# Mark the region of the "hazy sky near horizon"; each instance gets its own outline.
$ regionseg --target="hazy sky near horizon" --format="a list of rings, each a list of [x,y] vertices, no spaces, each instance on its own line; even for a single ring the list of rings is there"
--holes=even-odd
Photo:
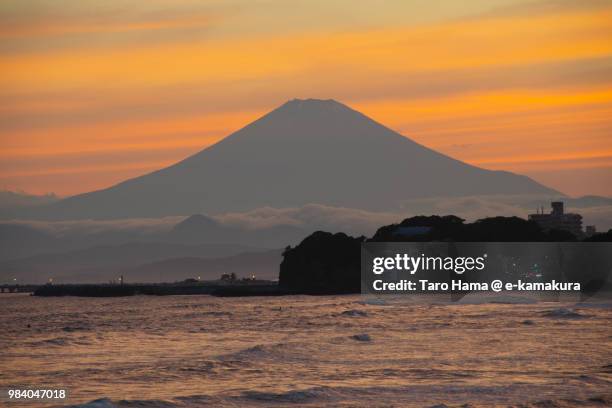
[[[7,0],[0,3],[0,189],[67,195],[102,188],[173,163],[217,141],[291,98],[337,99],[422,144],[474,165],[526,174],[547,185],[572,195],[597,194],[612,196],[612,1],[514,0],[426,1],[273,0],[149,1]]]

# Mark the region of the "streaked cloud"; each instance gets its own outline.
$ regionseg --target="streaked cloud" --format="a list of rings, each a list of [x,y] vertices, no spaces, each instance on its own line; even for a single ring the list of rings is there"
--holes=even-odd
[[[517,196],[477,196],[458,198],[454,197],[417,199],[406,201],[402,212],[376,212],[357,209],[312,204],[301,207],[281,208],[263,207],[246,212],[217,214],[210,216],[222,225],[241,230],[250,231],[285,226],[299,227],[307,231],[320,230],[370,236],[381,226],[399,222],[406,218],[417,215],[446,214],[454,214],[464,218],[470,222],[480,218],[502,214],[526,218],[527,214],[533,212],[536,206],[548,204],[549,197]],[[7,222],[12,224],[27,225],[57,235],[80,235],[115,231],[152,232],[167,231],[186,217],[164,217],[152,219],[92,220],[70,221],[40,221],[18,220]],[[596,224],[603,231],[612,228],[612,206],[605,204],[594,205],[586,200],[575,200],[567,205],[567,210],[582,213],[586,225]]]
[[[612,104],[612,4],[602,1],[496,1],[448,2],[440,8],[425,1],[392,1],[381,7],[377,2],[317,1],[278,2],[219,1],[178,3],[156,0],[142,4],[110,2],[42,1],[5,2],[0,8],[0,155],[3,161],[0,187],[69,194],[106,186],[192,154],[293,97],[336,98],[425,145],[476,165],[525,173],[569,194],[583,192],[585,183],[577,179],[550,175],[577,168],[590,181],[612,172],[610,133]],[[612,195],[612,190],[598,182],[593,192]],[[86,168],[91,181],[77,173]]]

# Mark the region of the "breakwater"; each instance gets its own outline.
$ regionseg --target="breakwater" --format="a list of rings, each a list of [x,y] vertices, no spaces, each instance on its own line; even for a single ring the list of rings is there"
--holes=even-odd
[[[278,286],[277,282],[269,281],[251,281],[247,282],[224,283],[217,282],[181,283],[103,284],[79,284],[45,285],[38,287],[32,295],[45,297],[60,296],[105,297],[116,297],[142,295],[164,296],[169,295],[202,295],[225,296],[273,296],[289,294]]]

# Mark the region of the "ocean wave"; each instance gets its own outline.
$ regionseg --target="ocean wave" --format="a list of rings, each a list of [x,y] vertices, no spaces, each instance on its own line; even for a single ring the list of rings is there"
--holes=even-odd
[[[55,337],[47,339],[31,341],[27,343],[28,346],[33,347],[48,346],[52,346],[59,347],[68,345],[71,343],[71,339],[69,337],[65,337]]]
[[[367,312],[361,310],[351,309],[352,310],[348,310],[341,312],[340,316],[353,317],[364,317],[368,316]]]
[[[187,313],[181,316],[182,319],[187,319],[185,320],[192,319],[202,317],[215,317],[232,316],[232,313],[227,311],[202,311],[200,312],[193,312]]]
[[[583,308],[600,309],[607,310],[612,309],[612,302],[610,301],[596,301],[592,302],[581,302],[574,305],[578,308]]]
[[[575,311],[565,308],[558,308],[542,312],[542,315],[546,317],[562,319],[580,319],[588,317]]]
[[[450,408],[467,407],[471,408],[497,405],[503,400],[494,396],[505,387],[470,387],[466,390],[460,387],[448,386],[423,387],[415,386],[383,387],[366,387],[317,386],[299,390],[273,391],[261,391],[251,390],[216,397],[207,395],[180,396],[170,400],[127,400],[113,401],[108,398],[102,398],[81,404],[67,406],[63,408],[190,408],[194,407],[279,406],[295,405],[300,406],[337,406],[368,407],[391,401],[400,406],[439,408],[445,407]],[[592,408],[612,405],[612,394],[594,394],[580,398],[570,398],[566,397],[535,399],[524,398],[516,401],[517,405],[524,408],[567,408],[579,406]],[[436,401],[435,396],[444,396],[454,402]],[[470,401],[470,397],[478,401]],[[520,387],[514,391],[519,391]]]
[[[173,402],[160,400],[125,400],[113,401],[108,398],[101,398],[86,403],[67,406],[64,408],[139,408],[174,408],[180,406]]]
[[[364,342],[371,342],[372,340],[371,336],[369,334],[365,333],[360,333],[362,334],[356,334],[351,336],[352,339],[357,341]]]
[[[371,299],[366,299],[355,302],[362,305],[367,305],[384,306],[388,305],[387,301],[383,299],[377,298],[369,298]]]
[[[88,325],[75,325],[71,326],[64,326],[62,329],[63,331],[68,332],[83,331],[87,331],[91,330],[91,327]]]
[[[248,361],[271,358],[275,359],[279,358],[279,355],[286,355],[287,353],[292,351],[287,343],[276,343],[272,344],[260,344],[250,347],[231,353],[221,355],[216,357],[220,361],[228,362],[235,361]]]
[[[302,390],[295,390],[277,393],[271,392],[249,391],[243,392],[240,399],[243,399],[265,403],[308,403],[325,400],[330,398],[331,388],[325,387],[318,387]]]
[[[457,304],[475,305],[484,304],[534,304],[538,303],[539,299],[535,297],[512,295],[489,295],[475,294],[471,295],[469,294],[455,302],[452,303]]]
[[[113,403],[110,399],[106,398],[101,398],[82,404],[81,404],[66,406],[66,408],[117,408],[117,405]]]
[[[530,408],[573,408],[577,406],[584,407],[606,407],[612,406],[612,397],[604,395],[599,395],[583,399],[546,399],[521,405],[521,407]]]

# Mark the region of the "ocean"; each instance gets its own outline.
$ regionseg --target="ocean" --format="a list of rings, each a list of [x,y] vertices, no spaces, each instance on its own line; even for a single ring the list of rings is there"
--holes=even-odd
[[[0,389],[48,388],[68,390],[67,400],[20,402],[1,400],[6,406],[155,407],[276,407],[295,406],[318,407],[537,407],[610,406],[612,402],[612,300],[542,302],[535,298],[501,295],[497,297],[466,297],[455,303],[433,297],[367,298],[360,295],[221,298],[206,296],[139,296],[120,298],[42,298],[19,294],[1,294],[0,299]]]

